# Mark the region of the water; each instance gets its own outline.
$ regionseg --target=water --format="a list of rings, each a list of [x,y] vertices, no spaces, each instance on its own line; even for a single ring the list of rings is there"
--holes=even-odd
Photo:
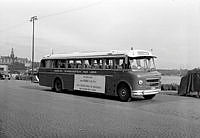
[[[181,77],[179,76],[161,76],[161,84],[170,84],[174,83],[179,85],[181,80]]]

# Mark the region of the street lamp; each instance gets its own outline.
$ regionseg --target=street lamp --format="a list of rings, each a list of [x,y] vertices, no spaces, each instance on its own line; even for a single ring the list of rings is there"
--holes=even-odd
[[[36,19],[37,21],[37,16],[33,16],[32,18],[31,16],[30,22],[33,22],[32,30],[33,28],[32,32],[33,30],[32,34],[33,32],[32,37],[32,77],[33,77],[34,63],[34,23]]]

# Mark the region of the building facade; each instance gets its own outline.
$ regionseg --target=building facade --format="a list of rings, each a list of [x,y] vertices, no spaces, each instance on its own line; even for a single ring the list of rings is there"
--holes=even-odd
[[[0,65],[7,65],[8,67],[9,72],[12,73],[19,72],[23,72],[29,68],[31,67],[31,61],[27,58],[15,57],[13,47],[10,54],[10,56],[1,56],[0,59]]]
[[[12,48],[10,56],[1,56],[0,59],[0,64],[10,65],[15,63],[16,62],[23,64],[29,66],[27,65],[31,65],[31,61],[27,58],[25,58],[15,57],[13,48]]]

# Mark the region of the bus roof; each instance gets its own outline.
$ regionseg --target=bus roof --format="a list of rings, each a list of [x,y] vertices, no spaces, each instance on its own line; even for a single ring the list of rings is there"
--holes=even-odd
[[[76,52],[69,54],[56,54],[44,56],[43,59],[73,59],[90,58],[109,58],[114,57],[112,58],[121,57],[126,57],[126,56],[134,58],[141,57],[157,57],[150,52],[145,50],[131,50],[123,51],[115,50],[111,50],[113,51],[105,52]]]

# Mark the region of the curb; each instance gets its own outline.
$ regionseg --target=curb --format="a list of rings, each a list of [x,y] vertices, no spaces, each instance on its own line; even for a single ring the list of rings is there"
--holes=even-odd
[[[178,92],[176,91],[162,91],[158,94],[165,95],[177,95],[178,97]]]

